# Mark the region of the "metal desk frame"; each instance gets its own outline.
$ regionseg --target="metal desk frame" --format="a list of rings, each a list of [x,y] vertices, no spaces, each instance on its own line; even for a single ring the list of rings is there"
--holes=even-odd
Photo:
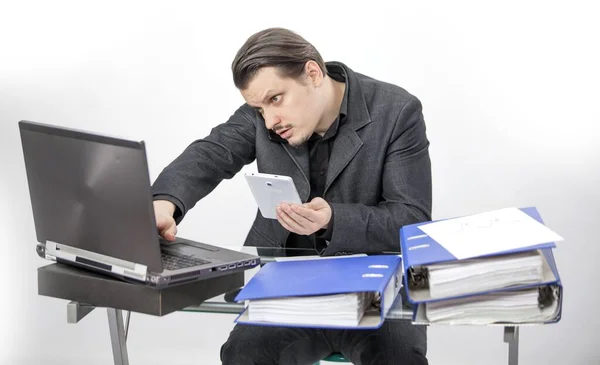
[[[127,316],[125,320],[123,318],[123,309],[107,308],[108,319],[113,356],[115,365],[129,365],[126,342],[129,324],[130,312],[127,311]],[[232,303],[211,301],[209,300],[195,307],[184,308],[180,311],[212,313],[239,314],[244,310],[244,304],[240,303]],[[518,365],[519,333],[519,326],[510,326],[504,326],[504,342],[508,344],[508,365]],[[72,301],[67,304],[67,319],[68,323],[77,323],[93,310],[97,307],[93,305],[80,303]],[[275,257],[267,257],[263,256],[260,260],[264,263],[275,261]]]
[[[111,308],[107,308],[108,321],[114,362],[115,365],[129,365],[126,342],[129,324],[130,312],[128,312],[125,321],[123,317],[123,310]],[[220,313],[239,314],[244,308],[244,304],[240,303],[231,303],[207,301],[197,307],[190,308],[188,311],[213,313]],[[504,342],[508,344],[508,365],[518,365],[519,333],[519,326],[504,326]],[[68,323],[77,323],[93,310],[97,307],[72,301],[67,304],[67,319]]]

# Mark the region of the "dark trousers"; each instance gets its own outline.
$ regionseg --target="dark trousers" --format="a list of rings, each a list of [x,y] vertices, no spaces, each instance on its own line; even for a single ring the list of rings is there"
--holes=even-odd
[[[311,365],[334,352],[339,352],[355,365],[426,365],[427,338],[426,327],[412,325],[409,321],[395,320],[386,320],[381,328],[374,330],[345,330],[290,328],[238,324],[234,328],[225,344],[221,348],[221,358],[223,365]]]

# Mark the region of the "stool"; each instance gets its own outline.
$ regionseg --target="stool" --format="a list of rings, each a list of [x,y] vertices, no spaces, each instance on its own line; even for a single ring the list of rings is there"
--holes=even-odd
[[[332,353],[324,359],[323,360],[325,361],[341,363],[351,363],[340,353]],[[321,363],[319,362],[314,365],[318,365]]]

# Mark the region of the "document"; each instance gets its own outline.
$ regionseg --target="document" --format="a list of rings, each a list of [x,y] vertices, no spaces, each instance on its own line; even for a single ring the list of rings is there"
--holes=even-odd
[[[309,255],[303,256],[274,257],[276,262],[291,261],[296,261],[319,260],[342,259],[354,257],[363,257],[368,256],[365,254],[351,254],[353,255],[330,256]]]
[[[418,228],[440,244],[458,260],[503,252],[512,251],[544,243],[562,241],[562,237],[517,208],[505,208],[503,209],[419,225]]]

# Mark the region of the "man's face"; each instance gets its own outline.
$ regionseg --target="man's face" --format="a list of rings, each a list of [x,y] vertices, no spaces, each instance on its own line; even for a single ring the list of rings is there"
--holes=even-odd
[[[299,146],[308,140],[315,130],[323,112],[324,102],[319,89],[320,81],[318,77],[301,76],[301,80],[281,77],[279,73],[275,67],[266,67],[259,70],[249,84],[247,88],[241,91],[243,97],[249,105],[256,108],[262,114],[267,129],[271,129],[285,139],[293,146]]]

